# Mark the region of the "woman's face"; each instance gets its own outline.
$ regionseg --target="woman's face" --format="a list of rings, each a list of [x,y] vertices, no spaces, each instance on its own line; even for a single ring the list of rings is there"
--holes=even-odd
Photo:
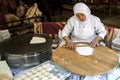
[[[81,21],[85,21],[86,19],[86,18],[85,14],[81,13],[77,13],[76,15]]]

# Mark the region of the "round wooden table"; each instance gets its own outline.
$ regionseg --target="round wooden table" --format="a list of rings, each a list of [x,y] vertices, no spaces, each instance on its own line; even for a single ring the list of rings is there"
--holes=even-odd
[[[74,50],[69,49],[63,46],[58,48],[57,48],[52,55],[52,58],[54,62],[68,70],[72,72],[73,73],[80,75],[86,75],[84,76],[89,75],[97,75],[106,73],[112,70],[118,65],[119,59],[117,53],[111,49],[107,47],[103,46],[101,46],[94,48],[93,53],[92,55],[88,56],[84,56],[79,54]]]

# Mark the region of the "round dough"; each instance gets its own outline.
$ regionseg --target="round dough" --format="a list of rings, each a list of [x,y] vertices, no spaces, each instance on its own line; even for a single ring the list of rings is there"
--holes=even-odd
[[[30,72],[25,73],[26,76],[31,76],[33,74]]]
[[[81,55],[88,56],[93,54],[93,48],[92,48],[88,46],[84,47],[76,47],[76,52]]]
[[[42,70],[42,68],[41,67],[37,67],[37,70]]]
[[[26,75],[21,75],[19,76],[21,79],[25,79],[26,77]]]

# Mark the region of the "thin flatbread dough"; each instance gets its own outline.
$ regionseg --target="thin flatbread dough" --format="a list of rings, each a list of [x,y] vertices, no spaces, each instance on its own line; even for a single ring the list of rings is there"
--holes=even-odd
[[[90,46],[86,46],[84,47],[76,47],[76,49],[75,49],[77,53],[81,55],[88,56],[93,54],[93,48],[89,47]]]

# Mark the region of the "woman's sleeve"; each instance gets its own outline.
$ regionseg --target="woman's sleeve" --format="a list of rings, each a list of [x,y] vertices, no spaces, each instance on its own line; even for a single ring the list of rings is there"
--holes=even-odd
[[[62,31],[62,37],[69,36],[73,29],[73,21],[72,20],[68,20],[66,25],[65,26]]]
[[[95,23],[95,30],[98,35],[103,39],[105,38],[103,37],[105,37],[107,33],[103,24],[100,20],[99,18],[94,19],[96,20]]]

